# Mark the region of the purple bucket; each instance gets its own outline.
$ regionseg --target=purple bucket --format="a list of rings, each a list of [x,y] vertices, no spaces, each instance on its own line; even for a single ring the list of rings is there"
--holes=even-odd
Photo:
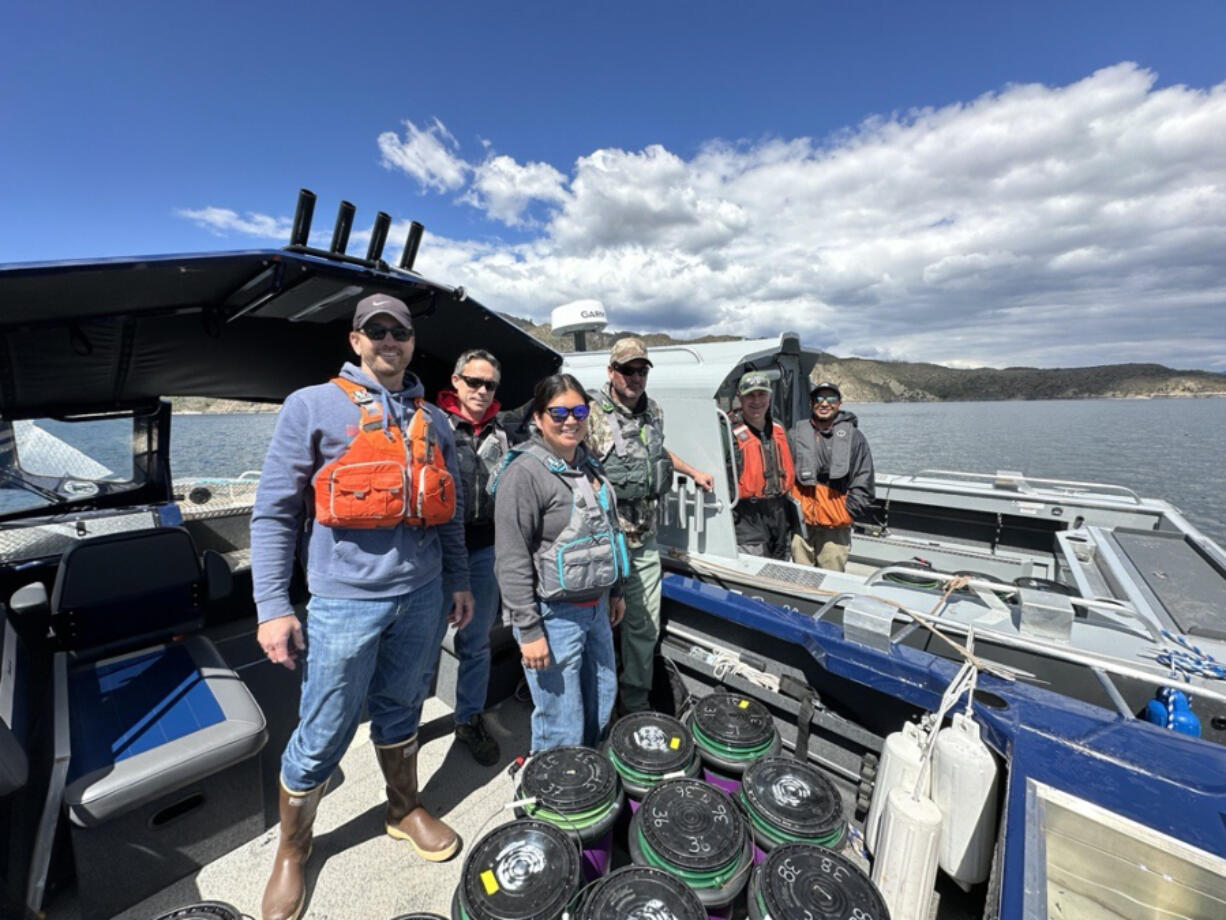
[[[601,839],[585,845],[582,851],[581,868],[584,880],[590,883],[607,874],[611,863],[613,834],[610,829]]]
[[[730,796],[735,797],[739,790],[741,781],[739,777],[735,778],[717,773],[704,766],[703,771],[704,780],[709,783],[724,791]]]
[[[764,863],[768,855],[766,851],[761,848],[756,841],[753,843],[754,859],[754,864],[757,865]]]
[[[638,800],[631,798],[627,799],[630,809],[631,816],[637,811],[641,804]]]

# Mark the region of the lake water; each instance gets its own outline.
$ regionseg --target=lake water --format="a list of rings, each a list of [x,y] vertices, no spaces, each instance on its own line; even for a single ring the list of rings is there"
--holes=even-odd
[[[846,404],[845,408],[856,413],[873,452],[877,471],[908,474],[931,468],[990,473],[999,470],[1015,470],[1030,476],[1099,482],[1127,486],[1143,496],[1162,498],[1180,508],[1191,521],[1219,543],[1226,546],[1226,398],[1195,399],[1014,401],[1002,402]],[[261,467],[276,415],[256,414],[180,416],[175,421],[172,442],[172,467],[176,477],[232,476]]]

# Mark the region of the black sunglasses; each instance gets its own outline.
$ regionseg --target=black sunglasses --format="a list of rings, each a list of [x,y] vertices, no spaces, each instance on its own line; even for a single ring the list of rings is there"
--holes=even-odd
[[[371,342],[381,342],[389,332],[394,340],[401,343],[406,342],[414,336],[414,330],[400,325],[393,327],[386,327],[373,325],[364,327],[360,330]]]
[[[469,387],[474,389],[483,388],[491,393],[495,391],[499,385],[498,381],[464,375],[460,374],[458,377]]]
[[[614,365],[614,369],[619,373],[627,377],[647,377],[651,367],[645,364],[633,367],[626,365]]]
[[[590,407],[585,404],[581,404],[572,407],[558,406],[550,406],[545,409],[546,414],[555,422],[561,424],[568,418],[566,417],[573,415],[576,421],[582,421],[589,417],[590,411]]]
[[[838,396],[830,395],[817,395],[812,398],[812,402],[816,404],[820,403],[833,404],[840,402],[840,398]]]

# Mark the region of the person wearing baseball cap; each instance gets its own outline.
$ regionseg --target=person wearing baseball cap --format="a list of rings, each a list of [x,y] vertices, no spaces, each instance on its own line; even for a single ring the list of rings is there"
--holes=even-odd
[[[661,563],[655,538],[656,512],[661,498],[671,490],[674,470],[692,478],[699,487],[709,492],[715,487],[712,474],[695,468],[665,447],[663,417],[659,405],[646,394],[647,379],[652,365],[644,339],[629,335],[616,341],[610,351],[607,386],[592,395],[587,442],[615,489],[619,521],[626,536],[631,559],[631,573],[625,585],[626,610],[621,625],[622,674],[619,687],[622,711],[632,712],[649,710],[648,696],[652,683],[654,654],[660,631]]]
[[[789,558],[791,529],[788,516],[789,494],[794,480],[794,468],[786,431],[771,419],[772,386],[768,374],[753,369],[742,375],[737,387],[740,408],[730,413],[734,436],[738,499],[732,511],[738,549],[746,554],[784,560]]]
[[[250,525],[253,589],[258,618],[257,639],[268,660],[291,670],[305,663],[298,724],[282,755],[279,788],[280,838],[260,911],[265,920],[298,917],[304,902],[313,822],[327,783],[349,745],[365,709],[369,713],[371,738],[385,778],[388,797],[384,828],[391,837],[409,841],[420,857],[434,862],[450,858],[460,847],[455,831],[425,811],[418,793],[418,730],[426,675],[438,654],[444,618],[443,575],[451,589],[450,621],[462,629],[473,613],[464,528],[463,491],[447,484],[461,481],[452,431],[441,410],[424,402],[423,382],[409,369],[415,341],[410,311],[399,298],[376,292],[357,302],[348,339],[357,363],[346,363],[331,381],[292,392],[283,403],[265,460]],[[403,477],[414,471],[442,486],[428,494],[429,512],[405,506]],[[290,595],[296,556],[306,572],[310,595],[308,629],[304,629]],[[434,438],[444,464],[410,468],[409,439]],[[402,479],[387,475],[400,465]]]
[[[792,493],[799,507],[803,530],[791,538],[793,561],[842,572],[850,555],[852,521],[856,515],[869,507],[875,498],[875,483],[873,463],[867,439],[859,430],[857,416],[842,409],[841,391],[835,382],[822,381],[810,390],[811,416],[796,423],[788,435],[795,466],[795,478]]]

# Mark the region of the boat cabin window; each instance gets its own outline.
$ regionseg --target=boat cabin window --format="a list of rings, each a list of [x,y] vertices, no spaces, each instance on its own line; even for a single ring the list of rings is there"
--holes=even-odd
[[[134,422],[131,413],[118,416],[93,416],[85,418],[40,418],[9,421],[0,419],[0,514],[47,508],[139,486],[144,480],[136,471],[134,460]]]
[[[172,413],[172,431],[170,465],[175,499],[186,517],[199,513],[248,509],[253,504],[259,476],[277,419],[279,404],[242,401],[171,397]]]

